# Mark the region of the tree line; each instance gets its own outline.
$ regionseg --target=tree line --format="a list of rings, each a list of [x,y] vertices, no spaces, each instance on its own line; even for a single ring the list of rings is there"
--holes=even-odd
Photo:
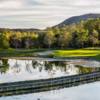
[[[66,25],[61,26],[63,27],[58,27],[58,26],[45,29],[43,33],[43,31],[39,32],[30,31],[24,32],[26,31],[16,31],[7,29],[0,31],[0,48],[8,49],[9,48],[28,48],[58,48],[62,49],[67,48],[76,48],[93,47],[99,47],[100,45],[100,19],[98,18],[96,19],[89,19],[85,21],[82,21],[76,24]]]

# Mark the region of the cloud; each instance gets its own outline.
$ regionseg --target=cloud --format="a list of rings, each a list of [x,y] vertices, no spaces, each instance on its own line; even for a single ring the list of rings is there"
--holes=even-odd
[[[100,5],[100,1],[98,0],[38,0],[38,2],[40,2],[42,4],[48,5],[52,5],[65,6],[95,6]]]
[[[72,16],[77,15],[83,14],[86,13],[99,13],[100,11],[100,1],[98,0],[0,0],[0,27],[4,27],[19,28],[28,28],[32,27],[39,28],[44,28],[46,27],[55,25]]]
[[[12,0],[3,0],[5,1],[2,0],[0,4],[0,8],[4,8],[2,9],[9,8],[18,8],[22,7],[22,2],[19,2],[15,0],[16,1]]]
[[[11,8],[14,9],[12,8],[17,8],[17,9],[21,8],[25,7],[23,8],[28,8],[32,6],[41,5],[41,3],[34,0],[0,0],[0,8],[5,8],[3,9],[9,8],[7,9]]]

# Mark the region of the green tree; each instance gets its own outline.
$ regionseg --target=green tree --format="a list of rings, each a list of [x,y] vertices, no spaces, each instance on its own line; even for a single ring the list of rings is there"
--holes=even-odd
[[[55,40],[55,39],[53,31],[47,31],[49,32],[45,33],[43,43],[49,48],[52,46]]]
[[[79,46],[77,47],[82,47],[80,48],[86,47],[86,43],[88,42],[88,30],[82,30],[82,31],[78,33],[78,37],[77,38],[78,44]]]
[[[94,48],[94,46],[97,46],[99,45],[99,35],[98,30],[97,32],[94,28],[93,31],[91,35],[90,36],[90,42]]]
[[[72,37],[70,33],[68,32],[64,32],[60,34],[58,38],[58,46],[62,48],[64,48],[68,47],[71,41]]]
[[[0,36],[0,47],[4,49],[8,49],[10,46],[9,41],[4,33],[1,33]]]

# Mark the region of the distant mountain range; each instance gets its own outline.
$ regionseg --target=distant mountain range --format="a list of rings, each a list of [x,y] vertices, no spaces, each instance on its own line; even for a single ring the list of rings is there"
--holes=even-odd
[[[24,32],[28,32],[31,31],[29,32],[37,31],[41,31],[39,29],[29,28],[30,29],[26,28],[27,29],[23,28],[12,29],[10,28],[0,28],[0,32],[2,32],[4,30],[17,31]]]
[[[100,14],[94,14],[90,13],[92,14],[86,14],[78,16],[71,17],[67,19],[61,23],[57,25],[56,26],[61,27],[64,25],[69,25],[75,23],[77,23],[83,20],[86,20],[90,18],[94,19],[99,18],[100,18]],[[54,26],[54,27],[55,27],[55,26]]]
[[[78,23],[83,20],[88,20],[90,18],[94,19],[99,18],[100,18],[100,14],[96,14],[90,13],[91,14],[86,14],[78,16],[74,16],[67,19],[61,23],[57,25],[56,25],[52,27],[57,27],[55,26],[59,27],[63,27],[65,25],[70,25],[76,23]],[[21,28],[23,29],[14,29],[4,28],[0,28],[0,32],[1,32],[6,29],[12,30],[13,31],[17,31],[26,32],[31,31],[29,32],[33,31],[37,32],[38,30],[39,32],[43,31],[43,30],[31,28],[27,29]]]

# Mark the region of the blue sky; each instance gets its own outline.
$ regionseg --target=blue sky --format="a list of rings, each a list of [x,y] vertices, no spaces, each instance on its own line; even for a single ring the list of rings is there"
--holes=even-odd
[[[44,28],[49,27],[55,25],[72,16],[81,15],[81,14],[90,13],[100,13],[100,0],[0,0],[0,27],[18,28]]]

